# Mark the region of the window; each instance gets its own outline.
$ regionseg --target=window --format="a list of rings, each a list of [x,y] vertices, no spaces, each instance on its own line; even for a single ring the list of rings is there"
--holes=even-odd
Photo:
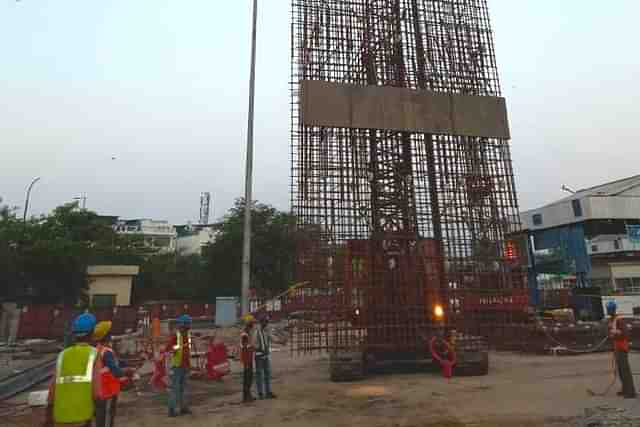
[[[114,307],[116,304],[116,294],[97,294],[92,296],[92,305],[95,307]]]
[[[598,245],[592,245],[591,247],[591,251],[593,252],[597,252],[598,250]]]
[[[534,226],[541,226],[543,223],[542,214],[534,214],[532,218]]]
[[[161,247],[165,248],[171,246],[171,239],[167,237],[156,237],[153,242],[156,247]]]
[[[622,291],[626,294],[640,294],[640,277],[636,277],[632,278],[616,278],[616,287],[618,292]]]
[[[580,200],[578,199],[574,200],[572,200],[572,206],[575,218],[576,217],[582,217],[583,215],[581,204]]]

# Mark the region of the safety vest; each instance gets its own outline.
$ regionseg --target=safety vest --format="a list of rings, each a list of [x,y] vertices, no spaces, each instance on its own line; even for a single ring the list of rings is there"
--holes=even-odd
[[[617,335],[617,332],[620,331],[618,324],[618,320],[621,320],[617,316],[613,316],[615,317],[609,322],[610,334],[613,338],[614,350],[626,352],[629,352],[629,340],[624,333],[624,330],[622,335]]]
[[[108,400],[116,396],[120,393],[121,387],[120,380],[114,376],[110,368],[104,365],[104,362],[100,372],[100,379],[101,383],[100,392],[98,398],[101,400]],[[111,352],[115,360],[115,352],[109,347],[99,344],[97,348],[99,354],[100,360],[102,360],[106,352]]]
[[[180,331],[176,331],[176,344],[173,348],[172,365],[174,367],[181,367],[182,365],[183,354],[184,348],[182,335]],[[191,335],[189,331],[187,334],[188,348],[191,349],[192,340],[191,339]]]
[[[94,368],[98,354],[96,349],[86,344],[77,344],[61,352],[57,359],[55,383],[53,416],[55,424],[67,424],[84,423],[93,419],[95,410],[93,380]]]

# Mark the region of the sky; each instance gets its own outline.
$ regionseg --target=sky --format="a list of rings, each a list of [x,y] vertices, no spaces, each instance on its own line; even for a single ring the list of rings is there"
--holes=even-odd
[[[86,193],[88,209],[117,217],[165,219],[175,224],[198,220],[200,192],[212,192],[212,218],[220,218],[244,191],[244,168],[247,121],[251,0],[111,0],[107,1],[55,0],[0,0],[0,195],[6,204],[23,208],[26,188],[34,177],[42,177],[33,190],[29,214],[41,214]],[[512,154],[521,209],[529,209],[565,196],[562,185],[577,189],[640,173],[638,166],[640,123],[640,84],[640,57],[637,53],[637,17],[640,13],[638,0],[613,0],[606,2],[578,0],[489,0],[503,91],[508,104],[512,136]],[[289,0],[261,0],[257,66],[254,198],[285,210],[289,208],[289,83],[290,77]]]

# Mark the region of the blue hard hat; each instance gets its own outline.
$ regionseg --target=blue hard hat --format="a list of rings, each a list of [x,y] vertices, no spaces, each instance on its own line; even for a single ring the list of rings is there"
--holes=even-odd
[[[606,306],[606,310],[608,315],[613,315],[616,313],[617,309],[617,305],[615,301],[613,300],[611,300],[607,302]]]
[[[73,321],[72,330],[73,334],[80,336],[84,336],[92,333],[95,327],[97,322],[95,316],[89,313],[85,313],[80,315]]]
[[[186,326],[191,325],[192,321],[192,317],[186,314],[183,314],[177,318],[177,321],[178,325],[182,325]]]

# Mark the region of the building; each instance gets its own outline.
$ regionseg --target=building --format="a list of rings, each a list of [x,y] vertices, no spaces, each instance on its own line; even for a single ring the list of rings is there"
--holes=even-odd
[[[122,220],[118,219],[114,224],[114,228],[117,233],[141,236],[143,238],[145,246],[152,251],[159,253],[174,253],[177,248],[177,233],[175,227],[166,221],[159,220],[145,219]]]
[[[547,205],[521,213],[521,223],[530,237],[532,258],[529,279],[534,288],[538,287],[542,279],[546,281],[555,277],[558,283],[570,284],[578,288],[595,288],[604,295],[640,294],[640,175],[638,175],[578,191],[569,196]]]
[[[131,305],[131,298],[134,279],[139,273],[139,266],[125,266],[105,265],[103,266],[89,266],[87,269],[88,283],[89,281],[88,293],[90,305],[94,307],[104,307],[127,306]]]
[[[216,225],[187,224],[175,226],[177,234],[177,250],[180,255],[202,255],[202,251],[204,247],[215,242],[217,236],[219,231]]]

